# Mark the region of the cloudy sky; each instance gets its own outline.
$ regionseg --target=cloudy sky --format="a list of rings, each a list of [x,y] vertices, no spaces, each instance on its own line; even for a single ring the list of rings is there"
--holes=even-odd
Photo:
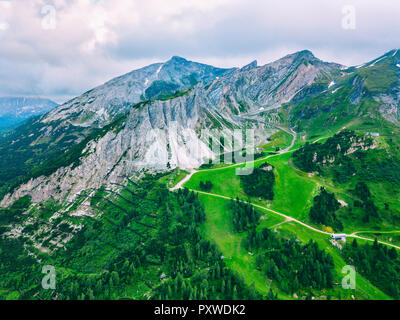
[[[20,95],[49,97],[60,103],[114,77],[150,63],[167,60],[175,54],[188,59],[223,67],[242,66],[255,59],[264,64],[298,50],[309,49],[319,58],[348,65],[357,65],[377,57],[394,48],[400,48],[400,0],[226,0],[0,0],[0,96],[11,96]]]

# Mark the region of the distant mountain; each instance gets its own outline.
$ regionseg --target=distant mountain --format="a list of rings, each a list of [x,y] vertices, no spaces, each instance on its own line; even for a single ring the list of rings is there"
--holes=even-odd
[[[59,105],[58,104],[48,99],[37,98],[15,97],[0,97],[0,129],[13,126],[28,119],[33,116],[37,116],[49,111]]]

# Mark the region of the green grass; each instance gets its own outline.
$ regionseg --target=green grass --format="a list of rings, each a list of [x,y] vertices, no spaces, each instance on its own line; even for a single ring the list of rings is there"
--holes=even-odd
[[[292,166],[290,161],[291,153],[274,156],[266,160],[262,159],[255,161],[255,167],[267,162],[275,167],[276,184],[274,188],[275,196],[273,201],[265,201],[261,199],[249,198],[242,190],[239,177],[235,170],[243,165],[216,170],[197,172],[184,186],[194,190],[199,190],[200,181],[213,181],[213,187],[210,193],[221,195],[233,198],[238,197],[269,208],[310,224],[308,218],[308,213],[314,197],[322,185],[331,191],[338,194],[338,198],[347,201],[351,200],[345,189],[332,184],[330,180],[319,177],[311,176],[298,170]],[[224,255],[229,266],[235,271],[244,276],[246,283],[250,284],[254,283],[257,290],[264,294],[269,290],[270,283],[262,273],[256,270],[254,258],[239,245],[244,235],[234,233],[228,204],[227,200],[206,195],[199,196],[206,208],[207,220],[203,230],[205,236],[216,243]],[[340,255],[340,251],[329,242],[329,238],[325,235],[312,231],[292,222],[285,222],[283,218],[267,212],[261,220],[259,228],[266,227],[294,233],[303,243],[312,239],[333,256],[338,285],[342,280],[341,270],[346,264]],[[357,274],[357,288],[355,292],[342,289],[340,285],[323,293],[325,295],[331,295],[337,298],[346,299],[371,299],[389,299],[391,298],[375,287],[367,280]],[[346,229],[349,233],[357,230],[355,225]],[[292,298],[280,292],[280,299],[288,299]],[[273,289],[278,287],[272,284]],[[296,141],[298,145],[302,142]]]
[[[372,239],[376,238],[380,241],[386,242],[387,243],[391,243],[395,245],[400,246],[400,232],[382,231],[366,230],[356,234],[359,236],[366,237]]]
[[[393,59],[384,59],[376,64],[375,66],[364,69],[359,72],[360,76],[365,77],[365,85],[369,92],[380,92],[389,90],[392,86],[398,82],[398,78],[396,72],[396,71],[393,67]]]
[[[318,191],[319,187],[315,182],[303,176],[298,175],[294,169],[287,164],[290,158],[291,152],[282,156],[269,159],[268,162],[275,167],[276,184],[274,190],[275,194],[274,199],[271,204],[270,208],[276,210],[300,220],[307,221],[309,208],[311,207],[313,198]]]
[[[230,197],[234,197],[239,194],[244,197],[244,193],[240,189],[240,181],[239,177],[235,174],[236,170],[236,167],[231,167],[229,168],[212,171],[204,171],[195,173],[189,181],[184,186],[190,189],[200,190],[199,185],[201,181],[211,181],[213,184],[213,189],[209,192]]]
[[[284,130],[280,130],[268,138],[269,142],[267,144],[258,146],[260,148],[264,150],[264,155],[274,154],[278,150],[282,150],[290,146],[291,142],[292,142],[293,136]],[[202,171],[206,171],[210,169],[217,169],[226,168],[231,166],[235,163],[230,163],[221,161],[221,163],[208,165],[206,166],[202,166],[197,170]],[[296,145],[300,145],[300,140],[296,138]],[[257,159],[258,162],[261,159],[265,158],[265,156]]]
[[[275,168],[276,183],[274,188],[275,196],[273,202],[265,201],[255,198],[250,198],[251,202],[265,206],[274,209],[298,219],[307,221],[307,212],[312,203],[313,197],[318,190],[318,184],[304,176],[299,175],[294,169],[287,165],[291,154],[290,153],[279,156],[274,156],[266,160],[255,161],[255,166],[257,167],[266,162],[272,164]],[[238,197],[242,199],[247,199],[249,198],[244,192],[241,187],[240,178],[236,173],[236,169],[241,166],[211,171],[204,171],[194,174],[190,180],[184,186],[190,189],[200,190],[199,185],[201,181],[213,181],[213,187],[210,193],[232,197]]]
[[[287,147],[291,144],[292,140],[292,135],[282,130],[280,130],[280,131],[276,133],[269,138],[270,142],[264,145],[260,146],[262,148],[266,151],[273,152],[277,147],[281,149],[283,149]]]
[[[270,287],[270,281],[259,271],[255,268],[255,258],[248,253],[240,244],[245,234],[240,234],[234,233],[231,214],[229,207],[229,201],[222,199],[217,199],[211,196],[203,195],[199,195],[205,207],[207,215],[207,221],[203,227],[204,236],[216,243],[225,258],[225,262],[229,268],[236,272],[243,277],[247,285],[254,284],[257,291],[264,295],[268,294]],[[290,298],[286,295],[280,294],[279,298]],[[272,223],[276,223],[275,219]]]
[[[171,174],[164,176],[161,178],[159,180],[160,183],[166,183],[170,188],[175,186],[186,177],[189,173],[187,171],[177,168]]]
[[[279,291],[276,283],[271,283],[264,274],[256,269],[254,256],[250,255],[245,249],[240,246],[245,233],[240,234],[233,232],[233,227],[231,213],[229,207],[229,201],[211,196],[201,194],[200,198],[205,207],[207,215],[207,221],[203,226],[202,231],[205,237],[215,242],[225,257],[225,261],[229,267],[243,277],[246,283],[251,286],[254,283],[256,290],[263,294],[267,293],[272,286],[273,290],[278,290],[280,299],[293,299],[293,297]],[[347,265],[340,255],[339,250],[331,245],[327,236],[319,234],[299,226],[291,222],[282,223],[284,219],[266,211],[260,209],[259,211],[263,214],[259,228],[267,227],[277,229],[283,233],[288,232],[295,233],[298,239],[303,242],[308,242],[310,239],[316,241],[320,247],[325,249],[328,253],[332,255],[335,265],[335,281],[340,284],[342,278],[341,271],[343,266]],[[343,290],[340,285],[337,285],[332,289],[321,292],[314,291],[314,295],[329,295],[346,299],[352,299],[352,295],[357,299],[391,299],[372,285],[364,278],[357,274],[356,282],[357,284],[357,290]]]

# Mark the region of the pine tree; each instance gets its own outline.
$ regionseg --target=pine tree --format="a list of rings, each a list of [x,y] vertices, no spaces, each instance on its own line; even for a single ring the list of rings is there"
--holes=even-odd
[[[89,288],[88,293],[87,295],[89,300],[95,300],[94,295],[92,289],[90,289]]]
[[[393,247],[392,247],[389,252],[389,256],[392,260],[396,260],[398,258],[398,254],[396,249]]]
[[[233,300],[238,300],[238,295],[237,288],[236,284],[233,288],[233,292],[232,297]]]

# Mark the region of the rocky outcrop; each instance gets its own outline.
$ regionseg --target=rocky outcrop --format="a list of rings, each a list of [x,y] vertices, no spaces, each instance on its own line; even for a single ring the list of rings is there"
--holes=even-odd
[[[51,198],[73,200],[81,191],[89,189],[96,189],[105,184],[122,181],[124,176],[131,176],[139,173],[144,169],[155,171],[164,171],[178,167],[187,169],[199,167],[205,160],[216,156],[208,144],[208,138],[217,139],[214,122],[219,120],[220,130],[232,135],[232,128],[241,128],[243,120],[234,120],[229,117],[214,118],[213,114],[218,116],[219,110],[210,111],[208,107],[210,102],[201,92],[205,88],[199,87],[187,96],[164,101],[157,101],[143,105],[138,109],[132,109],[126,121],[122,127],[109,132],[97,141],[91,141],[82,153],[81,164],[74,168],[72,165],[66,168],[61,168],[49,177],[40,177],[22,185],[12,194],[7,195],[2,201],[1,206],[7,206],[20,197],[29,194],[34,202],[41,202]],[[254,126],[258,143],[262,143],[277,130],[263,126]],[[227,142],[225,151],[232,151],[232,145]]]

